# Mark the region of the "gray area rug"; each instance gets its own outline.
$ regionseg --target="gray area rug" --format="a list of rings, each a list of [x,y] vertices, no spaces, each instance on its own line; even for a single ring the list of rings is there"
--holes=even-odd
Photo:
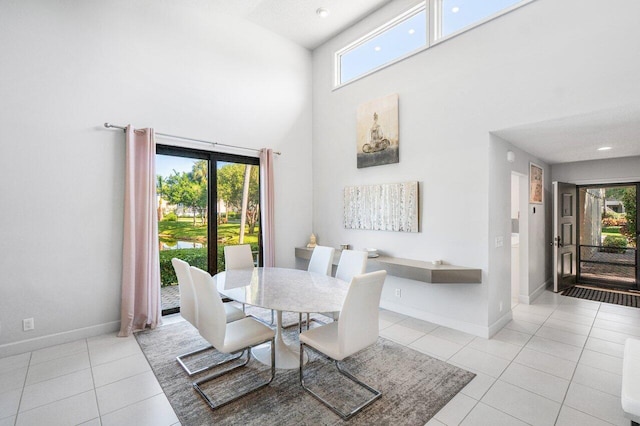
[[[213,412],[192,387],[192,382],[212,372],[204,372],[189,378],[176,361],[177,356],[208,345],[188,322],[184,321],[134,334],[183,426],[206,425],[335,425],[347,423],[355,425],[423,425],[466,385],[476,375],[388,340],[380,338],[376,344],[344,361],[343,366],[354,375],[383,393],[382,397],[346,423],[300,387],[297,370],[277,370],[275,380],[269,386]],[[312,353],[305,369],[305,383],[339,405],[350,407],[357,405],[368,396],[336,371],[334,364]],[[253,382],[270,377],[270,369],[253,358],[247,367],[225,377],[221,383],[210,382],[204,386],[209,396],[225,395]],[[229,357],[210,350],[200,358],[188,360],[189,367],[221,360]],[[286,342],[298,344],[296,327],[284,331]],[[296,316],[290,315],[284,322],[290,323]]]

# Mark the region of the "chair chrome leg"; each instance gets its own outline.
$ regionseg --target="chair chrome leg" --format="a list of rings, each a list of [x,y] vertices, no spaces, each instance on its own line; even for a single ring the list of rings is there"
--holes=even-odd
[[[334,412],[339,415],[342,419],[347,420],[381,397],[382,393],[361,381],[351,374],[341,368],[337,360],[334,360],[337,368],[340,373],[358,385],[364,388],[373,394],[372,397],[349,412],[345,413],[340,410],[322,397],[306,386],[304,382],[303,369],[304,348],[305,346],[317,353],[319,353],[313,348],[301,342],[300,345],[300,355],[299,378],[300,383],[303,389],[308,392],[314,397]]]
[[[207,351],[213,349],[213,346],[208,346],[176,357],[176,360],[185,371],[190,376],[215,368],[223,364],[240,358],[243,354],[243,351],[238,356],[220,363],[215,363],[193,371],[188,368],[185,362],[188,357]]]
[[[247,358],[245,362],[241,364],[201,379],[193,383],[193,387],[213,410],[217,409],[241,398],[270,384],[274,380],[276,368],[275,363],[275,337],[255,345],[271,342],[271,376],[268,381],[262,382],[239,394],[225,400],[219,403],[215,403],[204,391],[200,386],[205,383],[216,379],[238,369],[247,365],[251,358],[251,353],[250,348],[244,348],[241,353],[247,352]]]
[[[302,313],[299,313],[299,319],[298,323],[294,323],[282,325],[282,328],[285,329],[297,326],[299,327],[299,331],[302,332],[302,325],[306,323],[302,320]],[[329,323],[327,323],[319,320],[315,318],[310,318],[310,313],[306,313],[307,317],[306,326],[308,331],[311,322],[316,322],[320,324],[325,325]]]

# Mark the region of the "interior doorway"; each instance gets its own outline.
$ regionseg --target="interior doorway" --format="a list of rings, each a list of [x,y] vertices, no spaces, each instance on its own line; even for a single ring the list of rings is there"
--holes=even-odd
[[[587,185],[577,187],[578,197],[577,201],[579,246],[578,255],[577,282],[605,288],[612,288],[624,290],[639,290],[640,277],[638,267],[639,260],[637,246],[637,223],[638,219],[637,204],[639,183],[627,184]]]

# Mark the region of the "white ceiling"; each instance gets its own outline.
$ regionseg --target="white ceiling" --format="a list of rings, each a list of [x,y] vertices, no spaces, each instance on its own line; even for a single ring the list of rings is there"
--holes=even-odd
[[[313,49],[356,22],[392,0],[212,0],[210,4],[214,9],[237,17],[246,19],[270,30],[308,49]],[[319,17],[316,13],[317,8],[325,8],[331,13],[325,18]]]
[[[633,156],[640,156],[640,106],[636,105],[594,112],[587,114],[543,122],[529,124],[512,128],[491,132],[516,146],[550,164]],[[609,146],[613,149],[605,151],[597,151],[602,146]]]

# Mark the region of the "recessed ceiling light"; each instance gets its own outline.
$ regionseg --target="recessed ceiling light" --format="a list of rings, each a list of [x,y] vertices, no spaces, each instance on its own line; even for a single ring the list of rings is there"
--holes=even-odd
[[[456,13],[459,12],[460,8],[456,6],[457,7],[454,7],[451,9],[452,13]]]
[[[600,151],[606,151],[612,149],[612,147],[608,146],[603,146],[605,147],[601,147],[596,150]]]
[[[319,8],[316,10],[316,14],[322,18],[326,18],[329,14],[330,13],[328,9],[323,8]]]
[[[375,46],[374,49],[377,53],[378,52],[381,50],[381,47],[379,46]]]
[[[411,35],[413,35],[415,33],[415,29],[411,29],[407,32]]]

